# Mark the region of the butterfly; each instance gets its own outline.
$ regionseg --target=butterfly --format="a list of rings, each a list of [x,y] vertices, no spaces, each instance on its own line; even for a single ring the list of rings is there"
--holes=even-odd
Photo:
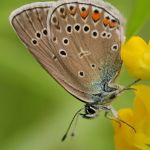
[[[122,91],[122,87],[114,83],[115,79],[119,74],[122,64],[120,53],[121,46],[125,39],[123,26],[124,22],[122,16],[117,9],[110,4],[99,0],[61,0],[57,1],[32,3],[21,7],[11,13],[10,17],[10,21],[19,38],[20,38],[27,48],[47,72],[67,91],[85,104],[84,108],[80,109],[75,115],[72,122],[76,116],[80,115],[84,118],[91,119],[97,116],[102,109],[107,113],[111,111],[116,118],[120,119],[111,106],[111,103],[118,94]],[[67,132],[63,138],[64,141],[68,133],[70,125]],[[84,114],[80,112],[84,110]]]

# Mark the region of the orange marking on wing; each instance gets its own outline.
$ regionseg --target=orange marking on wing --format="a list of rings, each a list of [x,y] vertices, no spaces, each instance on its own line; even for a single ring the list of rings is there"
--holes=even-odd
[[[92,18],[95,22],[99,20],[100,19],[102,14],[100,13],[93,13],[92,16]]]
[[[105,18],[104,20],[103,18],[103,22],[104,26],[108,26],[110,24],[110,20]]]
[[[109,27],[112,28],[116,27],[118,24],[119,23],[110,21],[109,23]]]
[[[85,19],[88,15],[89,13],[89,11],[87,10],[85,11],[81,11],[80,13],[81,17]]]

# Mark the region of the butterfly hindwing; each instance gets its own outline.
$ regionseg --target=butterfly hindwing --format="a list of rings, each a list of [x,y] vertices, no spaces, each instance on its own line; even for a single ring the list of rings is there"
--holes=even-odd
[[[67,71],[68,75],[66,78],[69,76],[73,79],[68,82],[74,86],[76,81],[78,89],[82,88],[89,93],[97,93],[101,91],[101,86],[96,87],[97,83],[101,84],[105,79],[107,83],[114,79],[120,70],[122,63],[120,56],[120,48],[123,41],[123,37],[122,36],[123,32],[121,19],[116,10],[114,14],[103,8],[103,2],[90,3],[92,1],[85,2],[81,0],[79,1],[59,1],[58,4],[56,3],[54,8],[49,12],[48,21],[48,26],[50,37],[49,39],[54,46],[54,54],[59,58],[58,60]],[[109,4],[106,8],[113,9]]]

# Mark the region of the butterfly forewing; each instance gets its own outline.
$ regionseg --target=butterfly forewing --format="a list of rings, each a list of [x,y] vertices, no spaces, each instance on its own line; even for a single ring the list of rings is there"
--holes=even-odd
[[[89,95],[77,89],[76,89],[68,83],[66,82],[70,80],[68,76],[67,81],[65,81],[64,75],[65,76],[67,76],[67,73],[64,67],[61,65],[56,56],[53,52],[54,51],[54,47],[49,41],[47,27],[47,20],[48,10],[52,8],[53,6],[53,2],[41,2],[39,3],[34,3],[26,5],[18,9],[13,12],[12,13],[10,17],[10,21],[20,39],[22,40],[25,45],[29,50],[35,57],[37,60],[50,75],[54,78],[67,90],[72,94],[75,96],[78,95],[77,97],[81,99],[87,100],[89,99]]]

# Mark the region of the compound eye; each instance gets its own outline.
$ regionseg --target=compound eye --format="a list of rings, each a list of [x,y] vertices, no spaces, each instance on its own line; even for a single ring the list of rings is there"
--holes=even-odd
[[[87,113],[90,114],[95,114],[96,112],[96,111],[93,107],[89,106],[88,108],[87,106]]]

